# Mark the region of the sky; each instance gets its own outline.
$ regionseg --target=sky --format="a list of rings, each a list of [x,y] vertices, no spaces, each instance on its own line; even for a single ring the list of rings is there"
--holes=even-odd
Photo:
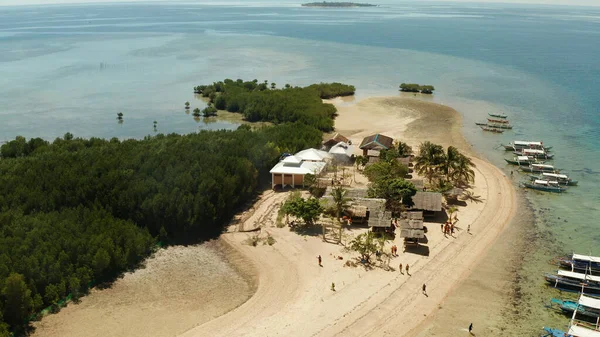
[[[596,6],[600,6],[600,0],[435,0],[438,1],[463,2],[484,3],[495,3],[499,2],[506,3],[524,3],[535,4],[558,5]],[[93,3],[126,2],[141,2],[158,1],[156,0],[0,0],[0,6],[30,5],[47,4],[87,3]],[[302,0],[284,0],[280,1],[274,1],[272,2],[295,3],[305,2]],[[198,1],[188,0],[185,2],[196,2],[200,3],[207,2],[215,3],[212,1],[206,1],[200,0]],[[371,0],[370,3],[377,3],[377,0]],[[226,0],[218,3],[227,4]],[[167,2],[170,0],[162,0],[162,2]],[[257,0],[253,0],[249,2],[254,2]],[[332,1],[340,1],[338,0],[329,0]],[[356,2],[364,2],[363,0]],[[388,0],[384,2],[390,2]]]

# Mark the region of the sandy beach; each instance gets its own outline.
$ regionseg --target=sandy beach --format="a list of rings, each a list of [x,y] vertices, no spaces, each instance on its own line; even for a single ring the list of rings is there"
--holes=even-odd
[[[474,192],[485,201],[460,208],[460,227],[456,238],[445,238],[436,224],[428,224],[432,229],[428,234],[429,256],[405,252],[391,260],[392,271],[377,269],[366,271],[360,268],[344,267],[344,261],[353,255],[344,251],[341,246],[324,243],[318,235],[300,236],[286,228],[263,226],[261,230],[266,231],[278,241],[274,246],[250,247],[241,243],[253,234],[241,233],[226,234],[222,238],[240,249],[256,267],[259,277],[258,290],[252,298],[237,309],[187,332],[181,336],[384,336],[410,335],[416,332],[427,317],[434,314],[447,296],[470,272],[513,217],[516,207],[515,193],[506,176],[499,170],[485,161],[473,158],[477,166]],[[357,144],[366,135],[379,132],[416,146],[421,141],[428,140],[445,145],[455,145],[464,151],[471,152],[460,132],[460,115],[450,108],[413,99],[397,98],[371,98],[352,105],[339,99],[332,102],[338,106],[339,115],[336,121],[336,129]],[[396,267],[400,263],[411,265],[411,276],[399,272]],[[464,326],[457,322],[456,326],[447,326],[453,332],[465,330]],[[324,256],[323,268],[317,265],[316,255]],[[426,283],[428,296],[422,295],[421,286]],[[403,246],[398,237],[392,245]],[[332,282],[336,284],[336,292],[329,290]],[[471,235],[464,229],[471,225]],[[341,254],[344,260],[333,259]]]
[[[71,305],[60,313],[45,318],[37,327],[36,336],[220,336],[422,336],[421,331],[434,331],[436,327],[429,318],[437,315],[445,300],[471,273],[514,216],[516,208],[515,192],[508,179],[500,170],[483,160],[474,157],[476,175],[473,191],[484,201],[459,207],[459,221],[455,237],[445,237],[439,229],[439,223],[428,223],[428,254],[399,251],[399,256],[391,258],[389,270],[345,266],[346,261],[357,256],[338,245],[323,242],[319,232],[298,234],[286,227],[276,227],[277,210],[288,194],[266,191],[255,206],[240,216],[220,240],[238,260],[237,264],[256,277],[256,289],[253,282],[222,272],[223,265],[209,269],[216,279],[221,277],[220,285],[206,290],[203,279],[207,277],[205,264],[186,265],[188,260],[181,259],[162,273],[168,282],[168,289],[177,289],[176,296],[166,296],[157,290],[166,285],[151,272],[162,254],[171,257],[183,254],[206,256],[192,247],[174,247],[160,252],[148,261],[148,267],[127,275],[109,290],[95,291],[78,305]],[[461,118],[459,113],[448,107],[411,98],[369,98],[356,103],[338,99],[331,101],[338,107],[339,115],[336,120],[336,130],[359,144],[363,137],[375,133],[382,133],[415,146],[426,139],[445,146],[453,145],[465,152],[474,155],[461,133]],[[445,320],[445,335],[453,336],[466,331],[466,317]],[[276,240],[275,245],[247,245],[247,239],[257,234],[264,237],[268,234]],[[342,243],[364,230],[350,229],[344,232]],[[177,272],[179,267],[198,277],[195,282]],[[410,265],[410,276],[397,270],[399,263]],[[154,292],[136,284],[135,279],[143,279]],[[387,244],[402,247],[401,238]],[[317,255],[323,256],[323,267],[317,265]],[[420,291],[423,284],[427,284],[427,297]],[[259,227],[259,232],[242,232]],[[333,281],[336,291],[330,290]],[[465,230],[470,224],[471,234]],[[257,291],[248,299],[253,290]]]

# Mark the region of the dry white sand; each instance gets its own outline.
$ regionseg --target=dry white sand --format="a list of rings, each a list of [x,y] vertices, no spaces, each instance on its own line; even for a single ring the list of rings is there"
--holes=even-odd
[[[405,251],[390,261],[391,272],[378,268],[368,271],[358,267],[345,267],[343,263],[357,255],[343,250],[342,246],[323,242],[318,233],[300,235],[285,228],[275,228],[276,211],[286,197],[285,193],[265,192],[254,207],[238,217],[238,221],[220,240],[240,268],[253,271],[257,278],[256,293],[246,301],[253,291],[252,282],[247,282],[219,256],[221,250],[205,246],[175,247],[161,251],[147,262],[147,268],[125,276],[108,290],[95,290],[78,305],[71,305],[56,315],[50,315],[37,325],[36,336],[368,336],[398,336],[413,335],[422,330],[427,317],[434,316],[444,299],[471,271],[513,216],[515,208],[514,190],[503,173],[483,160],[473,158],[477,166],[474,192],[483,198],[485,202],[460,207],[458,229],[455,238],[445,238],[439,229],[439,224],[428,223],[428,255]],[[335,124],[339,131],[357,143],[366,135],[379,132],[416,146],[422,141],[428,140],[445,145],[454,145],[465,151],[471,151],[460,132],[460,115],[450,108],[413,99],[393,98],[373,98],[349,105],[340,100],[334,101],[340,112]],[[244,242],[256,233],[239,232],[258,228],[262,236],[269,232],[277,242],[273,245],[248,246]],[[395,269],[399,263],[410,264],[411,277]],[[365,230],[356,229],[345,233],[345,240]],[[317,255],[323,256],[323,268],[317,265]],[[427,284],[428,297],[421,293],[422,284]],[[397,238],[393,244],[402,247],[401,239]],[[334,259],[334,255],[342,255],[344,260]],[[334,281],[336,292],[329,289]],[[465,232],[470,223],[471,235]]]

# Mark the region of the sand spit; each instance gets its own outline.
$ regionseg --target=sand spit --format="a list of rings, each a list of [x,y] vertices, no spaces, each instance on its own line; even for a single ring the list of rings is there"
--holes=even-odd
[[[388,271],[381,269],[366,271],[360,268],[345,267],[344,262],[352,256],[339,245],[324,243],[318,234],[300,236],[287,228],[261,227],[277,240],[276,245],[253,247],[241,244],[253,233],[228,233],[221,238],[237,247],[257,267],[259,280],[257,292],[252,298],[238,308],[216,319],[201,325],[180,336],[402,336],[415,333],[422,322],[436,311],[447,296],[471,271],[512,218],[516,208],[515,192],[507,178],[500,170],[480,159],[473,158],[477,166],[474,192],[482,197],[484,202],[461,207],[459,211],[459,230],[455,238],[444,238],[437,223],[428,223],[429,256],[407,253],[391,259],[390,266],[394,269],[400,263],[411,265],[411,277],[396,270]],[[446,145],[452,144],[466,151],[470,150],[460,133],[460,116],[454,109],[413,99],[395,98],[371,98],[352,105],[345,104],[340,100],[334,100],[340,110],[336,122],[337,130],[357,143],[365,136],[378,131],[416,146],[421,141],[428,140]],[[317,266],[316,255],[324,256],[323,267]],[[428,297],[421,293],[422,284],[427,284]],[[345,235],[357,234],[361,230],[350,230]],[[329,290],[332,282],[336,284],[336,292]],[[403,247],[398,237],[393,244]],[[466,232],[467,225],[471,225],[471,234]],[[341,254],[345,260],[334,259]]]
[[[126,276],[108,290],[95,290],[78,305],[70,305],[59,314],[46,317],[37,326],[37,336],[298,336],[407,336],[430,330],[428,317],[434,317],[447,297],[471,272],[514,215],[516,204],[515,192],[506,176],[493,165],[474,157],[477,166],[474,193],[481,196],[483,202],[459,206],[459,222],[455,237],[444,237],[437,223],[425,223],[429,227],[427,249],[411,253],[402,251],[401,238],[387,244],[387,249],[394,243],[400,248],[400,256],[391,258],[388,270],[377,268],[367,271],[360,267],[349,267],[344,264],[356,255],[345,251],[342,246],[323,242],[319,230],[301,234],[276,226],[277,210],[288,194],[265,191],[254,206],[238,217],[227,233],[216,242],[190,247],[173,247],[160,251],[147,262],[147,267]],[[375,133],[382,133],[416,146],[426,140],[472,152],[462,136],[460,115],[451,108],[410,98],[371,98],[355,103],[333,100],[339,110],[336,129],[357,144],[365,136]],[[256,235],[271,235],[276,241],[274,245],[259,244],[255,247],[248,244],[248,239]],[[465,328],[463,320],[446,320],[448,337]],[[344,232],[343,243],[365,229],[353,228]],[[411,277],[396,270],[399,263],[410,264]],[[243,278],[238,272],[255,274],[255,278]],[[317,265],[317,255],[323,256],[323,268]],[[423,284],[427,284],[427,297],[420,291]],[[227,261],[223,253],[222,244],[226,247]],[[330,290],[333,281],[336,291]],[[465,230],[470,224],[471,234]]]

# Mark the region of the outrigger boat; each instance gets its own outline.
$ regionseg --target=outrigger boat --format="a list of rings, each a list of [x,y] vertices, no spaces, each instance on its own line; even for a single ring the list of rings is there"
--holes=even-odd
[[[527,188],[533,189],[541,191],[552,192],[560,193],[566,191],[566,188],[561,186],[556,182],[544,180],[536,180],[532,182],[523,182],[522,185],[523,186]]]
[[[491,117],[494,117],[499,118],[506,119],[508,116],[504,114],[495,114],[489,113],[487,114]]]
[[[551,298],[551,304],[555,304],[559,306],[560,310],[567,314],[572,315],[575,311],[579,314],[588,318],[596,319],[600,318],[600,299],[594,297],[586,296],[582,293],[578,301],[562,300]]]
[[[508,120],[500,119],[494,119],[488,118],[488,123],[497,123],[508,124],[509,122]]]
[[[558,262],[560,267],[568,269],[572,271],[581,271],[591,273],[595,273],[600,274],[600,257],[577,254],[573,253],[571,257],[562,257],[558,258]]]
[[[554,173],[558,173],[559,171],[553,165],[545,164],[530,164],[530,166],[528,167],[520,167],[520,170],[527,172],[536,173],[541,173],[545,172]]]
[[[591,328],[584,326],[580,325],[583,323],[577,322],[572,322],[571,326],[570,326],[568,331],[565,335],[565,336],[570,337],[600,337],[600,332],[598,329],[598,324],[595,325],[595,327]],[[591,326],[591,324],[588,325]]]
[[[522,150],[517,150],[513,152],[515,154],[519,156],[530,156],[535,158],[550,159],[551,159],[555,156],[552,154],[550,154],[543,150],[535,149],[520,149]]]
[[[513,126],[507,123],[487,123],[487,126],[490,127],[504,129],[512,129],[513,127]]]
[[[534,163],[544,163],[539,161],[533,157],[529,156],[517,156],[512,159],[504,159],[508,164],[520,166],[528,166]]]
[[[496,133],[503,133],[504,131],[505,130],[494,128],[481,126],[481,128],[482,130],[491,132]]]
[[[515,141],[512,143],[507,144],[509,145],[501,145],[508,151],[518,151],[522,149],[535,149],[544,150],[547,152],[553,147],[544,147],[543,142],[521,141]]]
[[[600,292],[600,276],[594,276],[586,274],[562,270],[558,270],[556,275],[547,273],[545,276],[546,282],[554,287],[562,290],[580,292],[599,294]]]
[[[533,180],[543,180],[554,181],[558,182],[559,185],[568,186],[574,186],[578,184],[577,180],[570,179],[568,176],[563,174],[549,173],[544,172],[541,176],[530,175],[530,179]]]

